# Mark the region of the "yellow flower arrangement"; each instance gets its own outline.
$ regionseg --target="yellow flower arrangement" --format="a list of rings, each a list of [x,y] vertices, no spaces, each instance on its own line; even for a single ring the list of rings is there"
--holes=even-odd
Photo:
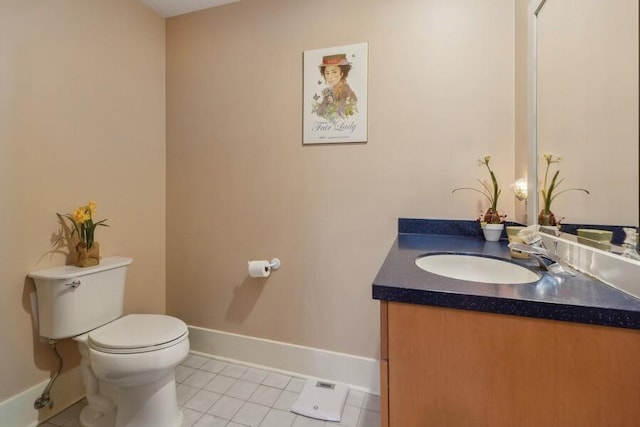
[[[60,218],[67,218],[73,226],[72,236],[77,233],[81,245],[85,247],[88,250],[94,246],[94,237],[96,226],[109,226],[105,223],[107,219],[94,222],[93,218],[96,212],[97,203],[90,201],[87,205],[78,207],[72,214],[56,214]]]

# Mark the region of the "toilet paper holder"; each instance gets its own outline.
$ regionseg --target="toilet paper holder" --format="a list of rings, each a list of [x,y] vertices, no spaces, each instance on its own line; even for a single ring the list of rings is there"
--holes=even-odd
[[[281,261],[277,258],[273,258],[270,262],[269,265],[270,269],[275,270],[279,269],[281,265]]]
[[[260,278],[268,277],[271,273],[272,270],[276,270],[281,267],[281,263],[278,258],[274,258],[270,261],[264,260],[253,260],[248,262],[248,267],[249,277]]]

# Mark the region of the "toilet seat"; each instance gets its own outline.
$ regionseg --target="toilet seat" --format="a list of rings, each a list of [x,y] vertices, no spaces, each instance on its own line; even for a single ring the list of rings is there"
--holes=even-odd
[[[122,317],[101,327],[88,332],[88,343],[90,348],[104,353],[121,354],[129,354],[155,351],[175,345],[188,337],[187,325],[181,320],[167,315],[149,314],[131,314]]]

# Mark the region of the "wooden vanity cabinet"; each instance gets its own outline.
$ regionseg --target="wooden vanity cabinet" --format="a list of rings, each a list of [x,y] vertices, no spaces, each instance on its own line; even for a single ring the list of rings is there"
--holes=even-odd
[[[410,304],[381,301],[381,427],[572,427],[640,427],[640,331],[635,330]]]

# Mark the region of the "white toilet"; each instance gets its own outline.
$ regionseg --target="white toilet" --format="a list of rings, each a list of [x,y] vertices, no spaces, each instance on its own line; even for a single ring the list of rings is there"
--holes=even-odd
[[[182,425],[183,415],[176,400],[175,368],[187,355],[189,350],[188,329],[184,322],[171,316],[152,314],[131,314],[123,316],[124,291],[127,267],[133,259],[122,257],[103,258],[97,266],[83,268],[66,266],[37,271],[28,275],[35,280],[36,288],[39,333],[43,337],[54,340],[72,338],[77,341],[82,355],[81,368],[86,390],[88,404],[81,413],[80,424],[86,427],[176,427]]]

